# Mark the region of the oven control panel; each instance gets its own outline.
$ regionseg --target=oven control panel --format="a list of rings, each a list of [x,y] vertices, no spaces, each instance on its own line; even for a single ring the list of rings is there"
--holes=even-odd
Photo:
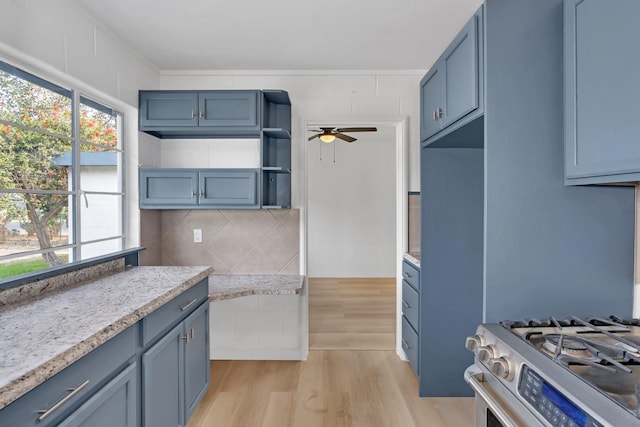
[[[526,364],[523,368],[520,383],[518,389],[519,394],[525,398],[528,403],[554,427],[603,427],[603,425],[596,421],[574,404],[567,398],[550,385],[531,369]]]

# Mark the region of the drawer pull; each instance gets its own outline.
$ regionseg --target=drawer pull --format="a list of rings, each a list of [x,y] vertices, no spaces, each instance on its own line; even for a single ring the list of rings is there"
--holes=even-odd
[[[90,383],[88,379],[81,384],[77,387],[68,389],[69,393],[59,401],[52,406],[46,410],[39,410],[38,413],[41,414],[37,419],[38,422],[41,422],[58,409],[77,394]]]
[[[197,299],[193,299],[180,308],[181,311],[185,311],[190,307],[197,302]]]
[[[411,278],[413,276],[408,272],[404,272],[405,277]]]
[[[412,308],[411,307],[411,305],[407,302],[404,300],[402,300],[403,306],[408,309]]]
[[[190,339],[193,339],[195,335],[195,332],[193,328],[191,328],[189,332],[190,334]]]
[[[411,347],[407,341],[403,338],[402,340],[403,348],[404,346],[407,350],[411,349]]]

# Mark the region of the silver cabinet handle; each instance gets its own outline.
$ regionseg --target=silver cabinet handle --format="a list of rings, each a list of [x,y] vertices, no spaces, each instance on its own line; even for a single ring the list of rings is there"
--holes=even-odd
[[[193,120],[196,116],[195,111],[192,110],[192,114],[191,115]]]
[[[185,311],[195,303],[197,302],[197,299],[193,299],[185,304],[184,306],[180,307],[181,312],[182,311]]]
[[[181,337],[186,343],[189,343],[194,337],[195,333],[193,328],[191,328],[185,335]]]
[[[411,308],[411,305],[407,302],[404,300],[402,300],[402,305],[403,303],[404,307],[408,309]]]
[[[197,194],[196,190],[193,190],[192,193],[192,198],[194,198],[198,195]]]
[[[437,120],[436,111],[435,109],[432,113],[432,118],[435,122]]]
[[[200,190],[200,198],[205,198],[205,194],[204,190]]]
[[[203,111],[199,111],[199,119],[204,119],[204,115]]]
[[[410,273],[406,272],[404,272],[404,276],[409,278],[413,277],[412,276]]]
[[[443,118],[444,112],[442,108],[438,107],[436,110],[436,119],[438,119]]]
[[[402,343],[404,347],[406,347],[407,350],[411,349],[411,347],[408,343],[403,337],[402,339]]]
[[[41,414],[37,419],[38,422],[41,422],[58,409],[77,394],[90,383],[88,379],[81,384],[77,387],[68,389],[69,393],[59,401],[52,406],[46,410],[39,410],[38,413]]]

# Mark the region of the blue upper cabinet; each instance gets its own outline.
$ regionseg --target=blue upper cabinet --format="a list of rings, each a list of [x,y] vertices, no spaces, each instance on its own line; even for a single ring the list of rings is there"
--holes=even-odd
[[[569,185],[626,182],[640,180],[640,123],[638,119],[637,106],[640,99],[640,48],[638,44],[640,37],[640,2],[636,0],[603,1],[599,0],[564,0],[565,145],[565,183]]]
[[[257,184],[259,172],[258,170],[228,169],[218,169],[216,170],[202,171],[199,173],[200,205],[204,205],[231,208],[258,208]]]
[[[199,93],[199,126],[234,127],[234,128],[241,127],[247,129],[259,130],[258,103],[259,91],[209,91]]]
[[[422,117],[421,120],[421,140],[425,140],[441,130],[441,126],[442,122],[436,117],[440,112],[442,100],[441,90],[442,86],[442,81],[441,63],[439,62],[432,66],[421,82],[420,89],[420,97]]]
[[[476,12],[421,81],[421,140],[425,141],[438,133],[452,131],[483,114],[482,101],[483,90],[481,85],[482,67],[482,7]]]
[[[259,169],[191,169],[169,168],[143,168],[139,170],[140,209],[259,209]]]
[[[152,129],[158,127],[194,127],[198,126],[198,94],[194,92],[160,91],[155,91],[151,92],[140,92],[139,107],[139,125],[141,129]]]
[[[207,137],[258,137],[260,129],[260,111],[259,107],[260,91],[254,90],[177,91],[139,91],[139,130],[164,138]]]

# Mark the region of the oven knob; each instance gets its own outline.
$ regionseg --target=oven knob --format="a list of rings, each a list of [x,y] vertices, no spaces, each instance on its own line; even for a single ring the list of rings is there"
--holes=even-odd
[[[477,355],[478,359],[483,363],[488,364],[491,359],[498,356],[498,352],[497,348],[493,345],[489,345],[485,346],[482,346],[478,348]]]
[[[465,343],[465,347],[470,351],[477,353],[480,347],[484,346],[484,338],[479,335],[475,335],[473,336],[467,337]]]
[[[508,359],[504,357],[496,357],[489,360],[489,367],[492,373],[499,377],[506,379],[509,381],[513,380],[514,374],[513,363]]]

